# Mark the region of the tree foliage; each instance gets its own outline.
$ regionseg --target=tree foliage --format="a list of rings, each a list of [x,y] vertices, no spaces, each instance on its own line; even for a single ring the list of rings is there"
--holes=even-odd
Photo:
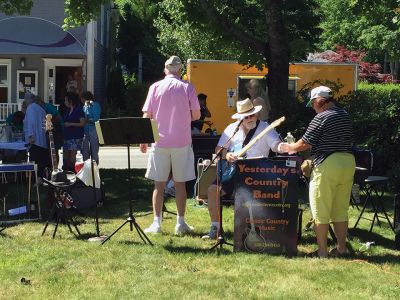
[[[350,50],[343,46],[337,45],[335,51],[328,51],[321,53],[317,53],[312,56],[315,58],[325,60],[331,62],[344,62],[357,63],[359,68],[359,78],[361,81],[365,81],[369,83],[386,83],[393,82],[393,77],[389,74],[382,74],[382,66],[378,63],[373,63],[367,62],[363,59],[367,56],[367,52],[358,50]]]
[[[322,30],[320,48],[324,50],[331,49],[337,44],[344,45],[348,48],[353,50],[362,49],[368,49],[368,58],[372,61],[379,61],[383,62],[385,54],[389,61],[398,61],[400,57],[400,28],[398,23],[396,23],[396,18],[399,14],[399,0],[393,0],[318,0],[321,6],[321,11],[323,18],[321,25]],[[393,69],[392,75],[396,75]]]
[[[145,0],[133,0],[129,1],[119,1],[119,5],[122,5],[121,10],[121,15],[118,33],[118,56],[120,61],[125,67],[130,74],[134,73],[138,74],[138,56],[141,52],[143,59],[143,78],[148,81],[153,81],[159,78],[163,73],[163,66],[165,59],[165,55],[161,54],[159,50],[161,46],[157,38],[158,31],[153,24],[153,19],[158,13],[157,1]]]
[[[15,13],[17,13],[21,15],[28,15],[33,5],[33,1],[31,0],[0,0],[0,11],[4,12],[7,15],[11,15]]]
[[[67,16],[64,20],[64,28],[81,26],[88,23],[92,20],[98,19],[101,9],[101,5],[111,2],[108,0],[65,0],[65,12]]]
[[[160,32],[159,37],[162,44],[162,51],[167,54],[178,53],[184,58],[223,59],[236,60],[244,64],[256,65],[260,67],[265,64],[269,67],[268,81],[269,91],[273,99],[287,99],[288,66],[290,59],[298,58],[311,49],[319,33],[317,26],[319,20],[314,10],[316,5],[314,0],[230,0],[201,0],[197,1],[171,0],[162,0],[160,4],[160,12],[155,24]]]
[[[67,17],[64,20],[64,28],[75,27],[83,25],[88,23],[92,20],[97,19],[100,13],[102,4],[105,4],[111,2],[108,0],[65,0],[65,12]],[[24,15],[28,15],[33,7],[33,0],[0,0],[0,11],[4,12],[7,15],[17,14]]]

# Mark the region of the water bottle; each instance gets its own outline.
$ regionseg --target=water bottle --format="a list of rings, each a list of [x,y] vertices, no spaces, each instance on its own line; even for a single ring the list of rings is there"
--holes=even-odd
[[[84,164],[83,157],[83,156],[79,150],[78,150],[76,154],[75,169],[75,173],[78,173],[82,168]]]
[[[285,142],[287,142],[289,144],[295,143],[295,139],[293,135],[292,136],[291,132],[288,132],[286,137],[285,138]]]

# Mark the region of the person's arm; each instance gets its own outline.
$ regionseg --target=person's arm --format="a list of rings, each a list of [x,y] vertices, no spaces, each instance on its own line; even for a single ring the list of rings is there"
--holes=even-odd
[[[84,127],[86,123],[86,119],[81,117],[79,120],[79,122],[65,122],[64,125],[66,127]]]
[[[196,110],[192,110],[191,113],[191,120],[194,121],[199,120],[201,115],[200,109]]]
[[[211,114],[208,108],[207,107],[207,106],[202,107],[204,108],[205,113],[205,117],[210,118],[211,116]]]
[[[300,139],[296,142],[291,144],[285,143],[281,143],[278,148],[281,152],[290,153],[295,153],[311,149],[311,145],[306,143],[303,139]]]
[[[148,144],[140,144],[140,150],[142,153],[146,153],[147,152]],[[150,118],[151,120],[152,116],[152,113],[147,111],[144,111],[143,116],[143,118]]]

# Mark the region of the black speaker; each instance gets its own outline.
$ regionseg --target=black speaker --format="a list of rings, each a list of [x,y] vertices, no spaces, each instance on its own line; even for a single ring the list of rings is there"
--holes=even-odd
[[[400,194],[396,194],[395,196],[394,205],[394,219],[395,237],[395,248],[398,250],[400,250]]]

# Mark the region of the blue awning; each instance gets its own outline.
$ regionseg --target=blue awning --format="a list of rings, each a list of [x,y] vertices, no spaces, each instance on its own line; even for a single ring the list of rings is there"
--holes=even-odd
[[[31,54],[48,55],[86,55],[85,50],[81,43],[70,33],[68,31],[64,31],[60,26],[47,20],[33,17],[12,17],[0,20],[0,54],[11,54],[27,55]]]

